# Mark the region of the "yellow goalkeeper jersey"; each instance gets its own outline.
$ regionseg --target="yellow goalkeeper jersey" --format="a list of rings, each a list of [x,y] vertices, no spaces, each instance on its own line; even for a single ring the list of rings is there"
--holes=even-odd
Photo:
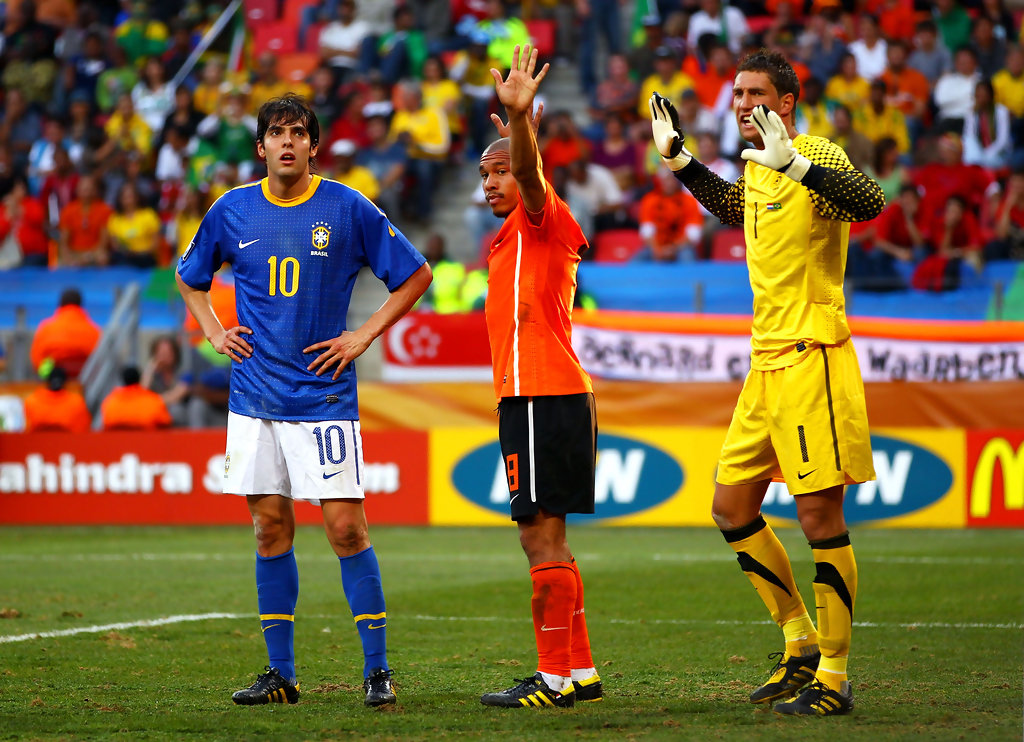
[[[836,345],[848,339],[850,334],[845,313],[843,286],[849,234],[849,218],[816,193],[780,172],[748,161],[743,176],[743,218],[749,275],[754,297],[751,368],[762,370],[782,368],[797,363],[803,351],[812,344]],[[800,134],[794,141],[795,149],[813,163],[841,171],[854,170],[842,148],[824,138]]]

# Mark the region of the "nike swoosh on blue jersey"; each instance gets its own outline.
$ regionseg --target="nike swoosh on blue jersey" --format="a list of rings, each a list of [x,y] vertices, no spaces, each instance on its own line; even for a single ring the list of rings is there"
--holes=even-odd
[[[324,480],[329,479],[343,472],[345,470],[340,470],[330,474],[324,473],[322,474]]]
[[[257,242],[261,238],[258,238],[244,243],[239,239],[238,245],[238,249],[243,249],[248,246]]]

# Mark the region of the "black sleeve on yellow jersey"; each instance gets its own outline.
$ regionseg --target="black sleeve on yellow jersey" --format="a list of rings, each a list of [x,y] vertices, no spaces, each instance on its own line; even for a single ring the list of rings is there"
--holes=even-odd
[[[858,170],[839,170],[812,163],[801,183],[811,191],[811,199],[817,211],[824,217],[846,222],[859,222],[871,220],[878,216],[885,206],[884,194],[877,182]]]
[[[742,175],[735,183],[730,183],[711,171],[696,159],[692,159],[687,165],[674,173],[676,177],[706,209],[717,217],[725,224],[743,224],[743,207],[744,179]]]

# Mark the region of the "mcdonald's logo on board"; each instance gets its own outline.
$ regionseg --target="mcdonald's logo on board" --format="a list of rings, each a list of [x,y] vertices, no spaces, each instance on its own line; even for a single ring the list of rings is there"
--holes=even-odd
[[[967,439],[968,481],[967,526],[1015,527],[1024,528],[1024,430],[997,430],[993,431],[969,431]]]

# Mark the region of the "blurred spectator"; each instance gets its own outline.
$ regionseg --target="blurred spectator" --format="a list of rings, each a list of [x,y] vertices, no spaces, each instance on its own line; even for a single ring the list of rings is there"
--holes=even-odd
[[[923,191],[922,207],[928,219],[932,222],[941,221],[946,202],[954,195],[958,195],[965,199],[972,210],[980,212],[984,198],[994,182],[991,174],[979,166],[963,163],[963,149],[961,139],[951,133],[939,138],[935,147],[938,156],[937,160],[917,169],[913,174],[914,183]]]
[[[65,389],[69,374],[60,366],[55,364],[39,386],[24,398],[25,432],[53,432],[86,433],[91,429],[91,416],[81,393]]]
[[[508,15],[505,0],[487,0],[486,4],[487,12],[487,17],[476,24],[476,29],[486,35],[488,39],[487,53],[490,57],[499,61],[497,69],[503,72],[508,70],[511,63],[514,47],[519,44],[521,48],[531,42],[530,36],[522,20]]]
[[[999,170],[1009,167],[1013,144],[1011,137],[1011,121],[1009,112],[1005,106],[995,102],[992,83],[986,79],[982,79],[975,85],[974,110],[965,121],[963,141],[964,163],[978,165],[991,170]]]
[[[654,60],[657,49],[663,46],[664,37],[660,17],[657,13],[649,13],[642,18],[643,43],[628,51],[627,56],[630,70],[637,80],[643,80],[654,74],[655,70]]]
[[[866,105],[870,94],[870,83],[858,73],[857,58],[851,53],[847,52],[843,56],[840,63],[840,71],[827,82],[825,90],[825,97],[831,101],[846,106],[851,112],[856,111]]]
[[[392,88],[379,75],[371,74],[368,85],[359,87],[365,91],[360,97],[361,109],[356,109],[361,112],[362,117],[367,118],[374,116],[385,116],[390,119],[395,111],[396,107],[395,103],[392,99]],[[362,135],[358,137],[349,137],[357,140],[361,139]],[[395,98],[399,96],[396,91]]]
[[[125,152],[117,149],[105,163],[106,167],[102,171],[105,188],[104,200],[116,207],[122,186],[126,183],[132,183],[137,189],[140,205],[157,207],[159,197],[159,187],[151,172],[146,168],[147,160],[137,151]]]
[[[131,95],[127,92],[121,94],[118,100],[116,109],[107,120],[104,126],[108,139],[98,154],[101,160],[106,159],[116,148],[126,153],[134,151],[146,157],[151,151],[153,140],[153,132],[145,121],[135,110]]]
[[[630,193],[638,186],[641,173],[642,149],[627,136],[625,125],[619,116],[610,116],[605,120],[604,137],[593,146],[592,162],[608,169],[613,175],[620,188],[626,193]]]
[[[835,143],[842,147],[851,163],[857,169],[863,171],[870,166],[874,153],[874,147],[870,139],[854,128],[852,116],[849,109],[844,105],[838,105],[833,112],[833,130],[828,138]]]
[[[828,81],[839,72],[842,59],[847,52],[847,48],[840,36],[837,28],[820,13],[812,13],[806,19],[807,29],[798,39],[801,59],[809,68],[811,75],[823,81]]]
[[[125,94],[130,94],[139,79],[137,69],[128,59],[124,50],[115,43],[109,43],[108,50],[109,66],[99,75],[96,85],[96,104],[99,110],[104,114],[112,112],[121,96]]]
[[[570,207],[588,241],[599,231],[625,226],[625,196],[616,182],[614,175],[605,167],[588,162],[584,159],[579,159],[567,165],[566,200]]]
[[[427,40],[422,30],[416,28],[416,17],[411,7],[407,5],[400,5],[393,10],[393,24],[392,29],[381,35],[375,44],[369,44],[371,59],[368,66],[379,71],[384,80],[392,84],[403,78],[421,79],[423,65],[428,55]]]
[[[406,175],[407,160],[406,149],[399,143],[388,138],[388,129],[387,120],[379,116],[375,116],[367,121],[367,132],[370,137],[370,145],[359,148],[355,157],[355,163],[371,172],[377,182],[380,191],[377,196],[377,205],[387,214],[398,216],[401,199],[402,180]]]
[[[93,29],[86,34],[81,52],[71,57],[65,66],[64,73],[64,86],[69,95],[79,91],[86,94],[92,99],[96,94],[96,89],[99,78],[112,65],[106,54],[106,45],[102,34],[97,30]]]
[[[23,172],[27,169],[29,152],[42,130],[42,117],[30,107],[23,93],[18,88],[6,89],[0,127],[0,142],[5,142],[11,149],[14,168]]]
[[[326,138],[322,137],[321,147],[328,146],[324,153],[329,155],[329,144],[342,139],[347,139],[356,143],[361,148],[369,142],[369,136],[367,132],[367,125],[368,117],[364,112],[367,93],[363,92],[349,96],[339,116],[335,118]],[[390,115],[384,113],[381,117],[387,122]],[[388,102],[388,109],[390,112],[390,102]]]
[[[619,8],[621,0],[575,0],[576,13],[581,22],[579,52],[580,80],[582,92],[589,97],[593,95],[597,86],[596,66],[598,37],[602,35],[607,46],[607,55],[620,54],[623,50],[622,37],[622,27]],[[511,59],[510,55],[500,58]]]
[[[192,93],[187,86],[182,85],[175,90],[172,109],[165,118],[160,127],[160,134],[156,143],[158,147],[163,145],[166,141],[168,132],[171,128],[175,128],[184,136],[186,140],[190,140],[195,134],[199,124],[205,116],[194,107]]]
[[[359,192],[368,199],[376,203],[379,197],[380,187],[374,174],[368,169],[355,163],[356,146],[354,142],[345,139],[334,142],[331,146],[331,153],[333,157],[332,178],[337,181]]]
[[[213,114],[219,109],[226,81],[224,64],[221,59],[214,57],[207,60],[203,66],[200,79],[193,92],[193,107],[204,116]]]
[[[877,79],[871,83],[868,104],[859,110],[855,116],[858,130],[868,133],[875,144],[884,138],[890,138],[896,141],[900,155],[910,154],[910,139],[905,119],[901,111],[887,102],[887,90],[885,81]]]
[[[34,196],[40,195],[43,182],[54,170],[56,166],[55,156],[57,149],[67,150],[74,146],[72,142],[66,138],[64,126],[60,119],[50,118],[45,121],[41,132],[42,136],[35,141],[29,151],[27,175],[30,193]]]
[[[639,84],[631,78],[627,58],[621,54],[612,54],[607,59],[607,74],[597,85],[593,100],[595,109],[591,117],[602,121],[606,117],[620,117],[625,121],[633,121],[636,116],[636,106],[639,95]]]
[[[649,99],[653,93],[657,92],[675,102],[681,100],[684,90],[691,90],[695,88],[695,81],[680,69],[680,62],[672,50],[667,47],[659,47],[655,52],[655,58],[654,63],[655,73],[643,80],[637,102],[637,110],[642,120],[650,120]],[[719,0],[709,0],[717,3]]]
[[[1006,41],[995,36],[995,27],[993,21],[984,15],[980,15],[973,22],[970,46],[976,55],[980,74],[985,78],[990,78],[1004,67],[1007,49]]]
[[[562,110],[549,114],[541,129],[541,154],[544,166],[545,176],[550,180],[554,171],[559,168],[567,167],[571,163],[580,159],[590,161],[590,144],[581,134],[570,112]]]
[[[135,0],[131,4],[131,16],[114,27],[114,35],[117,43],[125,52],[129,61],[136,65],[145,57],[160,57],[167,48],[169,35],[167,27],[162,22],[151,17],[149,3],[144,0]]]
[[[367,22],[356,17],[356,0],[340,0],[337,6],[337,15],[321,28],[319,38],[319,51],[323,62],[329,65],[335,75],[335,84],[340,84],[349,80],[359,68],[363,45],[372,42],[372,29]]]
[[[48,367],[54,365],[62,367],[70,378],[76,378],[100,339],[101,331],[82,307],[82,295],[77,288],[68,288],[61,293],[57,310],[53,315],[40,323],[33,338],[30,351],[31,365],[38,373],[45,362]]]
[[[944,46],[950,50],[957,50],[969,44],[971,31],[971,20],[966,10],[955,0],[933,0],[932,7],[932,14]]]
[[[996,73],[992,79],[996,102],[1006,107],[1014,119],[1024,119],[1024,49],[1015,43],[1008,49],[1005,68]]]
[[[310,92],[309,103],[322,126],[327,127],[339,117],[343,109],[344,103],[338,94],[333,73],[329,67],[321,64],[310,74]]]
[[[413,81],[402,81],[396,87],[396,110],[390,126],[391,137],[405,145],[409,159],[409,168],[415,179],[415,197],[412,207],[412,217],[424,222],[432,215],[434,197],[439,180],[442,165],[448,155],[451,142],[446,116],[441,110],[424,107],[420,85]]]
[[[889,291],[906,289],[906,282],[903,276],[909,273],[909,269],[900,270],[897,266],[903,264],[908,266],[925,257],[931,251],[926,238],[928,221],[920,206],[921,198],[914,185],[905,185],[900,189],[898,197],[889,204],[879,217],[871,223],[871,237],[851,242],[848,255],[847,276],[854,282],[857,289],[872,291]]]
[[[994,235],[994,239],[985,246],[984,260],[1024,260],[1024,171],[1017,170],[1009,176],[1005,193],[996,211]]]
[[[142,204],[135,183],[125,182],[118,191],[117,208],[108,223],[111,246],[111,263],[118,265],[128,265],[141,268],[149,268],[157,266],[161,236],[161,222],[155,210]]]
[[[108,245],[108,223],[114,211],[100,197],[100,191],[95,174],[87,173],[79,177],[76,189],[76,198],[61,212],[58,227],[58,265],[65,267],[90,266],[104,266],[109,262]]]
[[[985,16],[994,23],[994,34],[996,38],[1011,42],[1018,31],[1018,25],[1014,20],[1014,16],[1007,8],[1003,0],[981,0],[980,15]]]
[[[439,56],[431,55],[426,58],[422,65],[423,75],[421,86],[424,104],[427,108],[433,108],[443,111],[446,115],[450,132],[454,141],[461,141],[464,128],[460,106],[462,98],[458,83],[448,77],[444,64]]]
[[[493,128],[489,118],[496,101],[494,81],[489,71],[492,67],[498,69],[502,64],[489,56],[487,49],[487,37],[481,33],[474,33],[467,48],[457,53],[453,60],[450,70],[451,78],[458,82],[467,105],[467,125],[469,137],[469,149],[467,153],[467,159],[471,160],[486,148],[493,137]]]
[[[922,130],[921,124],[926,113],[930,95],[930,85],[925,75],[907,65],[908,53],[908,46],[901,38],[889,41],[887,48],[888,67],[880,78],[886,85],[890,103],[899,109],[904,116],[913,141]]]
[[[732,91],[735,75],[735,61],[727,46],[709,34],[705,34],[700,41],[703,56],[706,61],[700,62],[693,56],[686,57],[682,69],[695,80],[697,97],[701,105],[721,121],[730,114],[732,106]]]
[[[39,199],[46,213],[47,220],[51,234],[58,223],[61,213],[74,200],[79,176],[70,157],[65,149],[61,147],[56,149],[54,153],[54,168],[46,178],[40,190]]]
[[[166,82],[164,65],[158,58],[150,57],[142,61],[142,71],[140,80],[133,88],[131,92],[132,101],[136,112],[146,123],[152,133],[160,132],[167,117],[175,107],[174,92]]]
[[[462,290],[466,275],[466,268],[461,262],[451,259],[446,253],[444,237],[435,231],[429,235],[425,244],[424,255],[433,273],[433,280],[422,298],[422,305],[431,308],[438,314],[451,314],[464,311],[462,300]]]
[[[47,267],[49,254],[46,214],[43,205],[35,198],[30,195],[27,182],[24,176],[17,174],[13,177],[11,189],[0,199],[0,267],[13,267],[19,264],[25,267]]]
[[[28,104],[46,105],[51,98],[58,69],[54,54],[54,46],[58,29],[36,18],[36,4],[28,0],[6,3],[6,23],[2,51],[3,70],[0,82],[6,91],[18,90]]]
[[[952,56],[949,50],[939,39],[937,27],[932,19],[919,22],[914,39],[914,49],[906,63],[909,67],[922,73],[932,86],[940,77],[952,68]]]
[[[955,194],[946,203],[941,222],[933,227],[932,240],[938,256],[952,260],[964,259],[977,269],[981,264],[983,240],[977,217],[967,206],[967,200]]]
[[[258,58],[255,72],[248,98],[248,114],[255,116],[263,103],[273,98],[281,97],[287,93],[291,92],[308,99],[312,95],[312,90],[308,84],[301,80],[287,80],[280,77],[277,72],[278,57],[272,51],[265,51]]]
[[[671,49],[678,59],[682,60],[686,58],[688,50],[694,53],[689,56],[696,57],[700,47],[688,48],[687,39],[688,15],[681,11],[672,11],[667,14],[662,24],[663,34],[662,45]],[[702,57],[701,62],[705,61],[707,57]],[[704,33],[705,37],[710,35]]]
[[[723,39],[734,55],[739,54],[741,46],[741,39],[749,33],[749,27],[742,11],[733,5],[728,5],[723,8],[722,0],[700,0],[700,9],[690,17],[688,29],[688,43],[691,49],[696,49],[699,37],[705,33],[712,33]]]
[[[211,144],[217,163],[237,166],[242,181],[248,180],[254,168],[256,156],[254,143],[257,126],[257,120],[247,113],[247,95],[245,91],[230,84],[217,112],[204,118],[197,127],[197,135]]]
[[[180,257],[187,250],[193,239],[208,208],[207,201],[202,191],[192,186],[187,186],[179,192],[173,215],[167,225],[167,236],[176,257]]]
[[[143,387],[140,383],[141,378],[139,370],[132,365],[121,370],[122,386],[113,389],[102,403],[100,412],[103,430],[155,430],[170,426],[173,421],[161,394]]]
[[[161,189],[175,189],[183,183],[187,174],[187,162],[189,155],[189,141],[187,129],[183,126],[172,126],[165,132],[165,141],[158,151],[154,174],[156,179],[161,182]]]
[[[733,183],[739,178],[740,172],[734,162],[721,156],[718,136],[713,132],[702,132],[697,135],[697,143],[696,158],[711,171],[728,183]],[[703,254],[707,256],[711,255],[711,245],[715,232],[722,227],[722,222],[702,205],[698,202],[699,208],[703,218],[702,234]]]
[[[168,80],[173,80],[191,54],[194,47],[193,40],[193,33],[187,21],[177,17],[171,24],[171,37],[167,48],[161,56],[160,60],[164,67],[165,74]]]
[[[93,117],[94,108],[92,98],[83,92],[77,92],[72,94],[69,101],[68,124],[66,128],[67,139],[72,143],[69,149],[69,153],[76,166],[83,171],[92,169],[97,166],[97,152],[104,142],[106,135],[102,128],[95,123]]]
[[[980,78],[977,68],[977,61],[974,51],[964,46],[956,51],[953,70],[942,75],[935,84],[933,91],[933,100],[937,109],[937,120],[936,125],[941,131],[962,134],[965,120],[973,111],[975,87]]]
[[[796,128],[809,135],[827,138],[831,134],[833,127],[829,107],[823,97],[824,86],[821,80],[812,76],[802,87],[800,98],[796,105]]]
[[[870,81],[880,77],[886,68],[887,58],[887,42],[881,35],[877,17],[869,13],[865,13],[860,16],[858,24],[859,36],[849,44],[848,50],[857,60],[857,69],[860,75]]]
[[[470,203],[463,212],[463,221],[470,236],[470,244],[475,252],[481,256],[481,260],[486,260],[486,256],[490,248],[491,238],[500,228],[504,221],[503,217],[495,217],[487,201],[482,188],[474,188],[471,195]]]
[[[697,246],[701,243],[703,218],[697,200],[682,188],[672,172],[663,167],[654,178],[654,188],[640,200],[640,234],[645,246],[632,258],[637,261],[676,262],[688,262],[697,258]]]
[[[882,137],[875,144],[874,160],[870,168],[866,171],[882,188],[887,204],[892,203],[902,188],[909,180],[909,174],[900,161],[899,147],[895,139],[891,137]]]
[[[149,359],[141,374],[140,384],[143,388],[159,395],[163,402],[175,425],[185,425],[188,419],[186,406],[190,393],[189,384],[179,374],[182,357],[181,346],[172,335],[161,335],[153,340],[150,346]]]
[[[890,43],[897,40],[908,41],[913,38],[916,28],[916,16],[913,3],[905,0],[883,0],[877,7],[876,14],[882,36]]]

